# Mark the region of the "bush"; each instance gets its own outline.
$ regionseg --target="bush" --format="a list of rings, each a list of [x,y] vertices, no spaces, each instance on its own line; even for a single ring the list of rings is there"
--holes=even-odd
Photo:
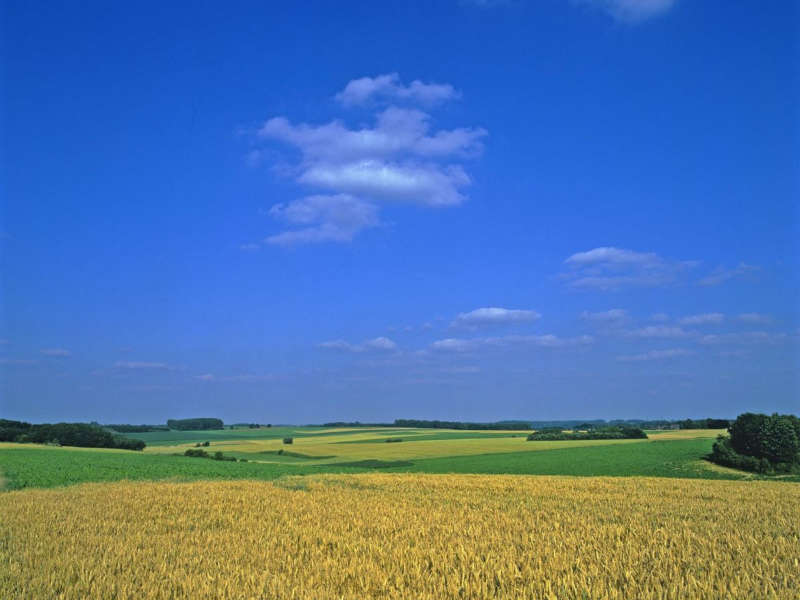
[[[403,441],[402,438],[388,438],[384,441],[387,443],[392,443],[401,442]]]
[[[286,437],[284,438],[283,439],[283,443],[286,444],[293,444],[293,438],[291,437]]]

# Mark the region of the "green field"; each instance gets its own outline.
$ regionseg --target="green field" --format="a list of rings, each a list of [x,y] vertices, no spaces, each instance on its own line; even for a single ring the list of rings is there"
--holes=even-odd
[[[723,479],[753,479],[753,475],[718,467],[703,460],[719,432],[708,430],[651,432],[649,440],[618,440],[527,442],[524,433],[405,429],[275,428],[187,432],[153,432],[130,436],[148,438],[148,448],[143,452],[57,447],[17,444],[0,444],[0,476],[4,489],[60,486],[86,482],[141,480],[273,479],[289,475],[376,471],[401,472],[600,476],[642,476]],[[209,451],[223,450],[225,455],[246,458],[249,462],[227,462],[181,456],[184,451],[200,441],[211,441]],[[386,437],[401,437],[401,443],[385,443]],[[292,445],[283,444],[282,439],[288,436],[295,438]],[[798,476],[784,480],[799,481]]]

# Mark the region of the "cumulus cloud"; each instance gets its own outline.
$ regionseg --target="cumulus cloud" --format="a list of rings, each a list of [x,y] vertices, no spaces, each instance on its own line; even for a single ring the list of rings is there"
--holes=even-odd
[[[676,348],[675,349],[653,350],[644,353],[632,355],[626,355],[618,356],[616,360],[625,361],[644,361],[657,360],[690,355],[694,352],[688,349]]]
[[[355,344],[342,340],[337,340],[322,342],[317,346],[324,349],[337,350],[351,352],[380,351],[393,351],[398,349],[398,344],[389,338],[382,336],[367,340],[359,344]]]
[[[432,350],[451,352],[464,352],[486,347],[501,347],[517,345],[525,345],[541,347],[557,348],[590,344],[594,341],[592,337],[587,335],[565,338],[550,334],[542,335],[513,335],[477,338],[448,338],[432,342],[430,346]]]
[[[417,108],[391,105],[375,112],[373,125],[351,128],[339,119],[318,125],[302,123],[294,124],[285,117],[275,117],[266,121],[258,131],[257,137],[262,143],[279,142],[298,150],[301,160],[292,168],[284,171],[291,174],[299,185],[325,192],[273,206],[269,214],[293,226],[307,225],[301,229],[291,230],[267,238],[267,243],[284,244],[350,241],[360,231],[379,224],[379,205],[383,203],[417,204],[432,207],[455,206],[465,201],[464,189],[472,182],[460,161],[480,155],[487,132],[483,128],[467,127],[437,130],[433,128],[431,115]],[[400,99],[415,103],[430,104],[434,98],[446,99],[454,94],[451,86],[413,82],[407,86],[402,85],[395,74],[351,81],[338,97],[343,104],[361,103],[371,98]]]
[[[571,287],[579,289],[591,289],[605,291],[616,290],[627,287],[652,287],[669,285],[678,281],[680,276],[689,269],[697,265],[697,261],[677,261],[665,259],[652,252],[641,252],[613,247],[600,247],[587,251],[575,253],[563,261],[569,270],[561,275]]]
[[[397,72],[373,77],[363,77],[351,80],[342,91],[336,94],[336,100],[346,106],[362,105],[372,100],[395,101],[406,101],[429,105],[449,100],[460,98],[460,94],[451,84],[425,83],[416,79],[406,86],[402,83]]]
[[[738,266],[734,268],[729,268],[719,267],[709,275],[699,280],[699,284],[705,286],[712,286],[724,283],[732,279],[747,276],[761,269],[759,267],[742,262],[740,262]]]
[[[52,357],[66,358],[71,356],[71,352],[65,349],[59,348],[49,348],[45,349],[41,349],[40,353],[45,356]]]
[[[624,23],[635,24],[661,15],[667,12],[674,5],[676,0],[581,0],[584,2],[595,6],[605,11],[616,20]]]
[[[479,308],[469,312],[461,313],[455,318],[451,324],[454,327],[464,327],[471,328],[483,326],[512,324],[517,323],[534,321],[541,317],[540,313],[533,310],[525,309],[510,309],[494,307],[486,307],[484,308]]]
[[[682,325],[695,325],[718,324],[724,322],[724,315],[720,313],[706,313],[704,314],[700,314],[688,316],[678,319],[678,323]]]

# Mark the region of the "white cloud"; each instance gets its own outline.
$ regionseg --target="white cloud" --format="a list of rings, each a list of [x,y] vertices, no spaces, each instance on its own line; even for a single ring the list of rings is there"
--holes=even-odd
[[[743,313],[738,315],[737,319],[743,322],[752,323],[770,323],[773,319],[768,315],[757,313]]]
[[[691,334],[680,327],[675,326],[653,325],[652,325],[626,332],[630,337],[649,338],[682,338],[689,337]]]
[[[713,273],[699,280],[699,284],[705,286],[710,286],[722,284],[732,279],[742,277],[753,273],[761,269],[759,267],[740,262],[738,266],[730,269],[722,267],[718,267]]]
[[[593,342],[593,337],[585,335],[569,338],[562,338],[549,333],[542,335],[513,335],[477,338],[450,338],[434,341],[430,346],[433,350],[453,352],[464,352],[474,350],[483,347],[501,347],[515,345],[527,345],[541,347],[557,348],[571,346],[585,345]]]
[[[416,204],[432,207],[455,206],[465,201],[464,189],[472,182],[459,161],[479,155],[487,132],[481,128],[464,127],[447,130],[433,130],[430,115],[418,109],[390,106],[376,113],[374,125],[351,128],[338,119],[320,125],[294,124],[284,117],[270,118],[258,131],[258,140],[282,142],[298,150],[301,157],[295,168],[282,170],[292,175],[298,184],[326,192],[273,206],[270,214],[293,225],[308,225],[303,229],[286,231],[268,238],[267,243],[286,244],[350,241],[359,231],[379,224],[378,206],[382,203]],[[414,82],[408,86],[399,85],[395,75],[351,81],[339,98],[346,103],[373,96],[403,98],[413,102],[444,95],[442,90],[452,87]]]
[[[614,264],[621,265],[627,265],[631,264],[640,265],[648,265],[659,264],[661,260],[656,253],[645,253],[611,247],[599,247],[589,251],[575,253],[566,259],[565,263],[569,265],[578,266],[610,265]]]
[[[659,322],[664,322],[669,320],[669,316],[665,313],[661,312],[660,313],[656,313],[650,316],[651,320]]]
[[[320,195],[310,196],[284,204],[274,205],[270,211],[270,215],[295,225],[309,225],[300,229],[288,231],[268,237],[265,241],[271,244],[288,245],[312,242],[337,241],[349,241],[359,231],[379,224],[378,212],[375,206],[347,194],[339,194],[331,196]]]
[[[494,307],[486,307],[484,308],[479,308],[469,312],[459,314],[451,324],[454,327],[472,327],[509,324],[534,321],[542,317],[539,313],[533,310],[523,309],[510,309]]]
[[[337,350],[351,352],[380,351],[393,351],[398,349],[397,343],[387,337],[379,337],[367,340],[359,344],[355,344],[342,340],[337,340],[322,342],[317,346],[324,349]]]
[[[694,325],[717,324],[724,322],[724,315],[720,313],[706,313],[704,314],[700,314],[688,316],[678,319],[678,323],[682,325]]]
[[[628,317],[627,311],[623,309],[612,309],[605,311],[595,312],[583,311],[581,314],[581,318],[588,321],[605,324],[617,324],[626,321]]]
[[[336,99],[345,106],[351,106],[364,104],[373,99],[395,101],[409,101],[424,104],[435,104],[443,101],[460,98],[460,94],[449,84],[424,83],[416,79],[406,86],[402,83],[397,72],[373,77],[364,77],[352,80],[336,95]]]
[[[649,287],[663,286],[675,283],[684,272],[697,265],[696,261],[674,261],[665,259],[654,253],[641,252],[613,247],[599,247],[588,251],[575,253],[563,261],[570,270],[562,276],[572,288],[607,291],[636,286]]]
[[[618,356],[617,359],[621,361],[644,361],[664,359],[690,355],[694,353],[693,351],[685,349],[677,348],[675,349],[653,350],[640,354]]]
[[[660,15],[664,14],[674,5],[676,0],[581,0],[585,3],[588,3],[596,6],[604,10],[615,19],[621,22],[631,24],[635,24]]]
[[[59,348],[49,348],[40,350],[40,353],[45,356],[52,357],[57,357],[66,358],[71,356],[71,352],[65,349]]]

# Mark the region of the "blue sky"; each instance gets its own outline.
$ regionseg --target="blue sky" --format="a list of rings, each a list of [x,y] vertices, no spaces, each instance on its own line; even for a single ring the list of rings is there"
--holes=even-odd
[[[798,202],[798,39],[796,2],[744,3],[682,0],[439,1],[421,3],[199,3],[195,5],[5,2],[2,11],[2,156],[0,232],[0,414],[37,421],[163,422],[166,418],[205,415],[236,421],[311,423],[331,420],[573,418],[734,416],[743,410],[797,412],[800,405],[800,269]]]

